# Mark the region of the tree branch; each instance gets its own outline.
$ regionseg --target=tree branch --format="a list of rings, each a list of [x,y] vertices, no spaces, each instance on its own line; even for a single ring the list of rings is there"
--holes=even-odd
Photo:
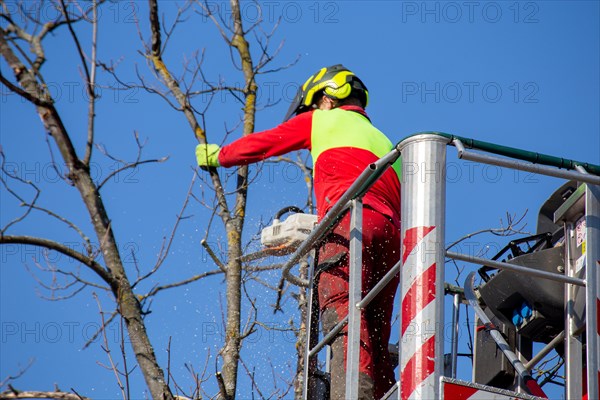
[[[37,186],[32,181],[27,181],[12,173],[6,169],[6,158],[1,148],[0,149],[0,181],[5,187],[8,192],[18,200],[19,200],[21,205],[27,207],[26,211],[20,216],[14,219],[1,228],[0,226],[0,237],[7,231],[9,227],[18,223],[26,218],[31,212],[33,210],[41,192]],[[29,185],[36,192],[31,201],[27,201],[8,185],[8,183],[4,178],[5,175],[24,184]]]
[[[202,239],[200,244],[204,247],[208,254],[222,272],[226,272],[227,267],[224,265],[214,252],[206,240],[207,239]]]
[[[168,240],[164,238],[163,243],[159,252],[157,261],[155,265],[149,272],[144,275],[137,278],[132,287],[134,287],[142,281],[146,279],[155,273],[162,265],[168,256],[177,230],[181,221],[184,219],[183,214],[187,207],[196,178],[196,174],[194,174],[191,181],[184,203],[177,217]],[[165,246],[165,239],[167,244]]]
[[[150,297],[156,295],[160,291],[177,287],[183,286],[201,279],[211,276],[223,273],[220,269],[216,269],[218,270],[213,270],[202,273],[182,281],[170,284],[163,285],[153,288],[150,292],[145,295],[141,296],[143,300]]]
[[[188,99],[181,89],[179,83],[175,80],[162,59],[161,46],[161,29],[158,14],[158,4],[157,0],[149,0],[150,14],[150,24],[152,35],[152,40],[151,53],[147,55],[152,63],[154,68],[162,78],[165,84],[174,96],[179,104],[199,143],[206,144],[206,133],[199,124],[194,114]],[[229,210],[220,179],[216,170],[213,168],[209,171],[215,189],[220,210],[220,215],[224,220],[229,218]]]
[[[3,381],[0,381],[0,388],[4,387],[6,385],[10,382],[19,378],[24,375],[27,371],[33,364],[35,360],[34,358],[31,358],[28,363],[25,367],[20,367],[18,372],[12,375],[7,376]]]
[[[108,284],[112,287],[115,285],[114,279],[108,270],[105,269],[93,259],[62,244],[51,240],[36,237],[26,236],[2,235],[4,236],[0,236],[0,244],[17,244],[32,245],[45,248],[59,252],[82,263],[88,267],[93,271]]]
[[[113,372],[123,398],[125,400],[129,399],[129,388],[128,379],[129,373],[125,363],[125,369],[123,372],[118,370],[116,365],[113,360],[108,340],[105,329],[102,329],[102,334],[103,338],[104,346],[102,347],[108,358],[110,363],[110,368]],[[103,327],[106,323],[100,301],[96,293],[93,293],[93,296],[98,306],[101,319]],[[127,382],[126,386],[121,382],[120,375],[125,375]],[[125,340],[124,339],[121,331],[121,341]]]
[[[77,394],[59,391],[20,391],[13,388],[9,384],[10,390],[0,393],[0,400],[19,399],[48,399],[71,400],[91,400],[90,398],[84,397]]]
[[[15,85],[6,78],[0,71],[0,82],[6,86],[7,86],[9,90],[24,98],[26,100],[38,106],[47,106],[51,105],[51,103],[43,100],[31,94]],[[0,46],[4,45],[2,37],[0,35]]]
[[[141,160],[142,152],[146,142],[140,143],[138,132],[134,132],[134,136],[138,150],[136,160],[132,162],[130,162],[116,158],[110,154],[103,145],[96,145],[100,152],[104,155],[110,159],[119,163],[123,164],[123,167],[118,168],[113,171],[109,174],[97,185],[98,191],[108,182],[115,176],[122,172],[126,170],[135,168],[141,165],[149,163],[161,163],[166,161],[170,158],[167,156],[156,159],[151,159]]]

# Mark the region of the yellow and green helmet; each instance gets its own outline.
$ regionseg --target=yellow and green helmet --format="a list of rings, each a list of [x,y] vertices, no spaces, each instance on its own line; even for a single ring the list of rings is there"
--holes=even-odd
[[[315,95],[322,91],[324,95],[336,100],[341,100],[347,98],[352,93],[363,99],[363,103],[366,108],[368,101],[368,90],[362,81],[352,72],[340,64],[322,68],[314,74],[310,76],[306,82],[300,87],[285,116],[284,121],[288,120],[295,114],[299,114],[308,111],[315,104],[319,97]]]

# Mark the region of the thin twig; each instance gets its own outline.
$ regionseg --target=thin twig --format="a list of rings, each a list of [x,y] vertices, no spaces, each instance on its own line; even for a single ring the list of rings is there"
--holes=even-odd
[[[114,318],[118,315],[118,311],[116,310],[114,311],[113,311],[109,318],[105,320],[103,324],[100,327],[91,337],[84,345],[81,349],[84,350],[90,346],[105,330],[108,325],[110,325]]]
[[[25,374],[30,367],[34,364],[35,360],[34,358],[30,358],[27,365],[25,367],[19,368],[19,369],[16,373],[12,375],[8,375],[4,380],[0,381],[0,388],[4,387],[6,385],[10,382],[19,378]]]
[[[142,276],[138,277],[134,283],[133,282],[132,288],[155,273],[162,265],[166,259],[170,252],[171,247],[173,243],[177,230],[181,221],[186,218],[183,215],[188,205],[195,182],[196,178],[196,174],[194,174],[191,181],[188,191],[181,209],[177,217],[168,240],[165,238],[163,238],[163,243],[159,252],[157,261],[155,265],[149,272]]]
[[[106,354],[108,359],[110,363],[110,368],[113,372],[118,385],[121,392],[124,400],[126,400],[129,398],[125,392],[125,388],[121,381],[120,376],[122,373],[117,368],[117,367],[113,361],[110,348],[108,339],[106,334],[106,330],[102,330],[102,333],[104,344],[102,348]],[[99,311],[103,327],[105,325],[104,314],[98,296],[93,292],[93,296],[98,306]],[[103,366],[102,364],[98,362],[99,365]]]
[[[0,238],[7,231],[9,227],[18,223],[23,220],[29,215],[37,201],[41,193],[40,189],[31,181],[27,181],[12,173],[6,169],[6,158],[0,146],[0,181],[9,193],[18,200],[20,201],[21,205],[27,207],[26,211],[20,216],[16,218],[4,226],[0,231]],[[17,181],[27,185],[34,189],[35,193],[32,200],[27,201],[8,185],[8,183],[4,178],[5,175]]]

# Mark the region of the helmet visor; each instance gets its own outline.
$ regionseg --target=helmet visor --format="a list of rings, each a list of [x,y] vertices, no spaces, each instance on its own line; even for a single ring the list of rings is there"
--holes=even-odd
[[[283,120],[283,122],[287,121],[288,120],[297,112],[300,107],[303,98],[303,94],[302,87],[300,87],[291,103],[289,108]]]

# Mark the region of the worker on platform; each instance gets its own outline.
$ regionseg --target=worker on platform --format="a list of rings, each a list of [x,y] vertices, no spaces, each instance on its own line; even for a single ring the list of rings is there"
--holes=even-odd
[[[320,220],[367,166],[390,151],[394,147],[385,135],[373,126],[365,111],[369,98],[366,86],[354,73],[340,64],[318,70],[303,84],[288,111],[283,123],[272,129],[246,136],[222,147],[214,144],[199,144],[196,149],[197,162],[202,167],[229,167],[249,164],[300,149],[309,149],[313,160],[314,187],[318,214]],[[396,264],[400,255],[400,192],[399,165],[393,165],[364,196],[362,272],[363,296]],[[388,350],[393,301],[398,282],[397,276],[371,303],[362,313],[359,373],[359,399],[381,398],[395,382],[394,373]],[[318,251],[317,284],[323,330],[327,333],[348,314],[348,262],[350,215],[346,214]],[[345,328],[331,344],[331,399],[343,399],[345,395],[345,380],[347,331]]]

